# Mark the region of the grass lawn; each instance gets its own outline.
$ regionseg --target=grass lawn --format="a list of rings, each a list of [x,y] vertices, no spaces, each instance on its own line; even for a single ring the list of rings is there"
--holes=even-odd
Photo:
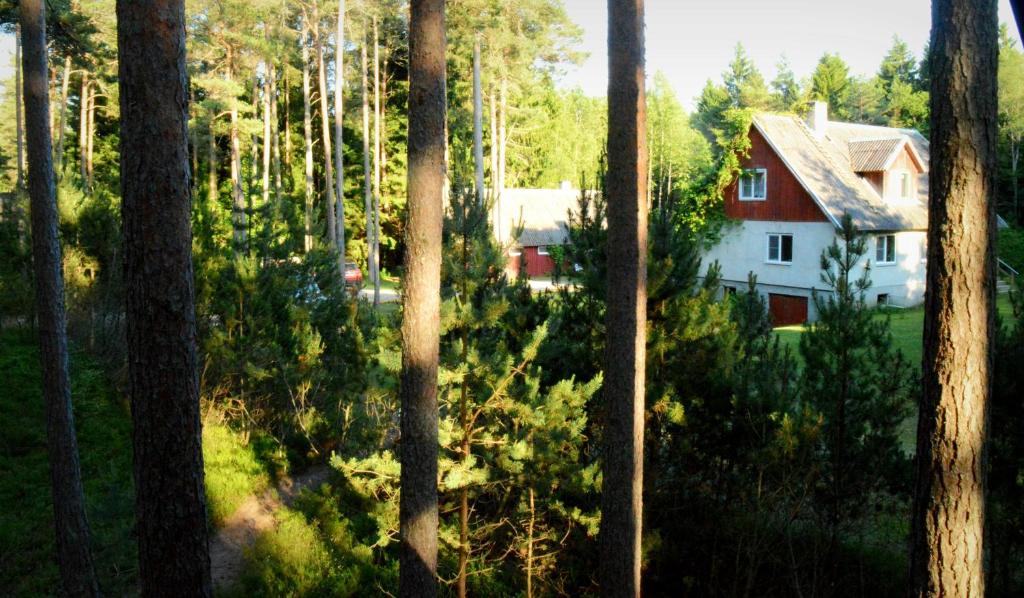
[[[922,348],[923,338],[923,321],[924,311],[922,306],[908,309],[879,310],[876,317],[881,318],[890,317],[890,327],[892,332],[894,344],[914,366],[920,367],[923,354]],[[798,360],[800,359],[798,347],[801,335],[807,330],[807,326],[789,326],[777,328],[776,333],[780,339],[781,343],[791,347]],[[998,310],[1001,318],[1005,321],[1012,316],[1012,309],[1007,295],[999,295],[997,302]]]
[[[876,317],[881,318],[889,317],[893,343],[903,354],[914,368],[920,368],[923,355],[923,323],[924,311],[922,307],[900,310],[879,310]],[[807,330],[806,326],[777,327],[776,332],[782,344],[790,347],[798,361],[803,364],[799,352],[800,336]],[[916,443],[917,411],[904,424],[900,435],[902,444],[906,453],[913,453]],[[1005,323],[1012,315],[1012,308],[1008,296],[1000,295],[997,300],[997,307],[1001,318]]]

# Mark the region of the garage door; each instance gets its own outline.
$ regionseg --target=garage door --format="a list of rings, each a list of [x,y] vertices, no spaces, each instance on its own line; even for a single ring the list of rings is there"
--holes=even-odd
[[[774,326],[782,326],[797,325],[806,323],[808,318],[808,298],[804,297],[778,294],[769,294],[769,308]]]

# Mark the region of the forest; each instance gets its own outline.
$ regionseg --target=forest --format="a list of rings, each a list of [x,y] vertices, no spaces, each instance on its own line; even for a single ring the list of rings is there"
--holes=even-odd
[[[11,80],[0,82],[0,412],[0,596],[292,596],[1015,596],[1024,594],[1024,282],[1024,218],[1019,171],[1024,131],[1024,52],[1011,37],[1018,23],[999,24],[995,0],[934,0],[931,42],[917,51],[896,36],[872,76],[856,75],[840,55],[826,51],[810,73],[795,73],[783,56],[770,82],[741,43],[686,110],[664,73],[644,71],[643,0],[609,0],[609,94],[599,98],[561,84],[563,73],[583,62],[582,33],[560,0],[0,0],[0,34],[16,39]],[[718,265],[701,259],[727,226],[722,194],[739,173],[755,112],[801,113],[812,100],[826,101],[837,120],[919,130],[932,144],[927,296],[911,357],[894,334],[894,312],[866,304],[871,278],[856,266],[871,257],[865,235],[847,217],[822,259],[818,319],[790,343],[777,331],[752,274],[749,289],[721,296]],[[558,188],[565,180],[582,190],[557,259],[566,282],[539,292],[506,268],[509,248],[493,238],[492,203],[508,188]],[[355,268],[366,288],[346,280]]]

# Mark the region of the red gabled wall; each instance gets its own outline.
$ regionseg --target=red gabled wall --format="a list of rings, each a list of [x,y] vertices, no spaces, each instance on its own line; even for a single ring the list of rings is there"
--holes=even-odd
[[[508,270],[514,274],[518,275],[520,267],[521,259],[525,257],[527,272],[527,276],[530,278],[550,276],[554,268],[554,260],[548,255],[539,255],[537,246],[522,247],[522,258],[519,256],[509,256],[508,261]]]
[[[767,199],[763,201],[739,201],[738,196],[738,185],[736,180],[727,187],[724,195],[725,213],[729,218],[747,220],[793,221],[804,222],[828,222],[828,219],[804,188],[755,127],[751,127],[750,134],[751,147],[749,157],[741,160],[741,167],[746,168],[767,168]]]

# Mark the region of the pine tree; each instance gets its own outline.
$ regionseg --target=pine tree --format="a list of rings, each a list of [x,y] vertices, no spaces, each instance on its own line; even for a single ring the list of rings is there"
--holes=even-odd
[[[937,0],[933,5],[930,112],[932,139],[930,179],[927,288],[925,302],[923,390],[918,423],[917,464],[911,551],[911,594],[915,596],[985,595],[985,494],[986,450],[995,318],[995,234],[994,189],[997,148],[998,11],[996,1]],[[956,223],[971,222],[967,228]]]
[[[787,58],[783,56],[777,65],[777,74],[771,85],[773,91],[772,98],[773,109],[783,112],[796,110],[801,99],[802,92],[799,84]]]
[[[827,102],[831,113],[839,119],[845,118],[849,115],[848,104],[851,88],[851,79],[848,66],[838,55],[827,53],[820,59],[812,77],[811,95],[813,99]]]
[[[184,1],[160,5],[119,0],[117,5],[121,123],[122,189],[125,244],[125,275],[129,389],[132,405],[134,470],[141,592],[148,596],[208,596],[212,593],[202,459],[190,218],[190,189]],[[152,136],[160,131],[159,144]]]

